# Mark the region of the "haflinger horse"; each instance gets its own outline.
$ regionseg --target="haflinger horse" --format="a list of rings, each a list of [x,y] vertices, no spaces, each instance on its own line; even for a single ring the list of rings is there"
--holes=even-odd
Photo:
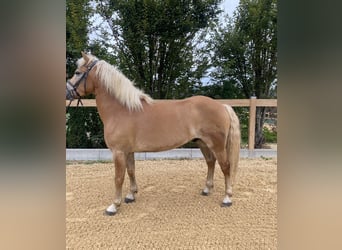
[[[73,77],[66,83],[66,99],[72,100],[91,93],[95,94],[98,111],[104,125],[104,137],[107,147],[112,151],[115,168],[115,188],[114,201],[105,211],[106,215],[115,215],[122,201],[122,188],[126,170],[130,181],[130,191],[125,198],[126,203],[135,201],[135,195],[138,190],[136,182],[134,152],[154,152],[167,150],[178,147],[192,140],[196,141],[206,161],[208,167],[206,184],[202,192],[203,195],[208,195],[212,189],[215,164],[217,160],[224,175],[225,185],[225,195],[221,206],[231,206],[232,187],[238,166],[240,146],[240,130],[239,119],[231,107],[220,103],[210,98],[202,96],[195,96],[180,100],[155,101],[141,90],[135,87],[133,82],[123,75],[117,68],[102,60],[90,54],[82,53],[82,57],[77,62],[77,68]]]

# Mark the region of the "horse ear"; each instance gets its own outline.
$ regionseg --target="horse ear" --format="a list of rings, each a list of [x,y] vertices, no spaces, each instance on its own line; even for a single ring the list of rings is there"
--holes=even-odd
[[[81,51],[82,56],[87,63],[89,60],[89,58],[87,54],[82,51],[82,53]]]

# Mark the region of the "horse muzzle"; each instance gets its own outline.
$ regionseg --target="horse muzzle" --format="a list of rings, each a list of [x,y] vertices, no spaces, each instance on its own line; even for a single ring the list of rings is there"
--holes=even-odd
[[[75,98],[75,91],[73,86],[68,82],[67,81],[66,88],[66,99],[69,100],[74,100]]]

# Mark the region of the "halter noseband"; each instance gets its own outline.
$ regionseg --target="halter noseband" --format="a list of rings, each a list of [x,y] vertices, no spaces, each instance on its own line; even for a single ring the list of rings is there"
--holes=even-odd
[[[99,60],[94,60],[91,64],[87,66],[87,71],[82,74],[82,75],[75,84],[72,84],[68,79],[67,84],[68,85],[70,85],[72,89],[73,92],[76,93],[78,101],[77,103],[77,107],[78,107],[80,103],[83,107],[83,104],[81,100],[81,96],[78,92],[77,89],[81,83],[84,78],[84,93],[86,93],[86,82],[88,75],[90,71],[95,65],[98,61]],[[73,97],[73,95],[71,92],[71,90],[66,87],[67,95]],[[74,98],[72,98],[69,103],[67,110],[67,112],[69,108]]]

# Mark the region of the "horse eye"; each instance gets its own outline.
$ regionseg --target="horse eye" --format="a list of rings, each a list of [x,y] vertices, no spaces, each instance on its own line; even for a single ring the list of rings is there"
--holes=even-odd
[[[76,75],[80,75],[82,73],[78,71],[75,72]]]

